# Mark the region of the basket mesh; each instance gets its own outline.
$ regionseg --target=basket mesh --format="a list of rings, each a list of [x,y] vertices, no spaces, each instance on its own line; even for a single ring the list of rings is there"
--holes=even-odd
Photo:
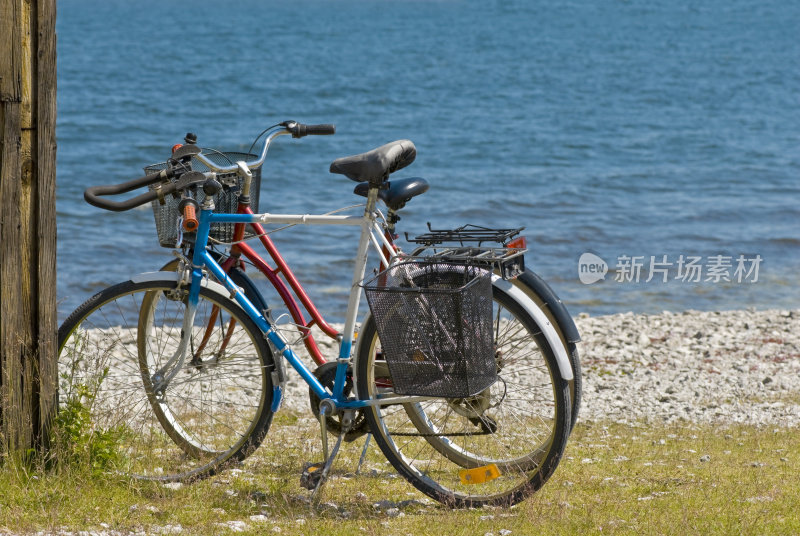
[[[473,266],[457,265],[438,262],[412,261],[394,265],[364,285],[366,297],[375,321],[394,390],[397,394],[460,398],[474,396],[493,384],[497,378],[492,325],[492,293],[490,272]]]
[[[170,195],[165,197],[165,204],[161,205],[158,200],[153,201],[152,205],[159,242],[162,247],[176,248],[178,236],[178,227],[177,223],[180,216],[178,206],[180,199]],[[218,175],[218,179],[223,185],[223,189],[214,196],[215,212],[220,213],[236,213],[238,205],[238,197],[241,190],[241,179],[233,172]],[[202,154],[217,165],[224,166],[234,164],[238,161],[251,161],[258,157],[252,154],[237,152],[210,152]],[[220,242],[232,242],[235,223],[215,223],[211,225],[210,238]],[[260,168],[251,169],[252,174],[251,189],[251,207],[254,212],[258,212],[261,172]],[[160,163],[145,167],[146,174],[166,169],[167,163]],[[192,159],[192,170],[203,172],[209,171],[207,167],[196,159]],[[195,198],[201,205],[206,196],[199,188]],[[248,227],[245,233],[245,238],[250,238],[254,236],[252,230]]]

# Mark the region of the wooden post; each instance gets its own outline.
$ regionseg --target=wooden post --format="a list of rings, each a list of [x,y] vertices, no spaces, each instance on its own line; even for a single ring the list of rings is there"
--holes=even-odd
[[[56,69],[55,0],[0,0],[0,442],[0,451],[18,457],[46,442],[48,426],[56,408],[57,371],[55,169]]]

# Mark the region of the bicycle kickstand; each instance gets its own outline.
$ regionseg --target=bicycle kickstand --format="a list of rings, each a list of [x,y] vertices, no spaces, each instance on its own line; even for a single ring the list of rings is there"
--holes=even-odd
[[[300,482],[301,486],[312,491],[312,500],[317,500],[319,492],[327,480],[332,466],[347,432],[350,426],[343,426],[342,430],[331,452],[329,454],[328,445],[328,432],[326,422],[326,417],[331,409],[325,404],[321,404],[319,418],[321,430],[322,442],[324,458],[323,462],[305,464],[300,478]],[[352,418],[348,419],[348,411],[342,422],[352,422]]]

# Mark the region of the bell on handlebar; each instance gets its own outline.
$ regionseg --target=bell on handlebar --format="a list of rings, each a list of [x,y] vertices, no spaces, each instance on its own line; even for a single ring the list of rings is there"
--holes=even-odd
[[[208,178],[203,185],[203,191],[206,196],[214,196],[220,191],[222,187],[221,183],[214,178]]]

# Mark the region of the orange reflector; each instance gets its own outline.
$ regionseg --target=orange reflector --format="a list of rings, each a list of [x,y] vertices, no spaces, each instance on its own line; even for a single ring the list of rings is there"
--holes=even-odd
[[[508,248],[514,248],[525,249],[527,246],[527,240],[525,236],[521,236],[504,245]]]
[[[462,484],[479,484],[487,482],[497,478],[501,475],[497,465],[493,463],[488,465],[471,469],[464,469],[459,471],[459,477]]]
[[[174,153],[180,148],[184,145],[182,144],[176,144],[172,146],[171,152]]]

